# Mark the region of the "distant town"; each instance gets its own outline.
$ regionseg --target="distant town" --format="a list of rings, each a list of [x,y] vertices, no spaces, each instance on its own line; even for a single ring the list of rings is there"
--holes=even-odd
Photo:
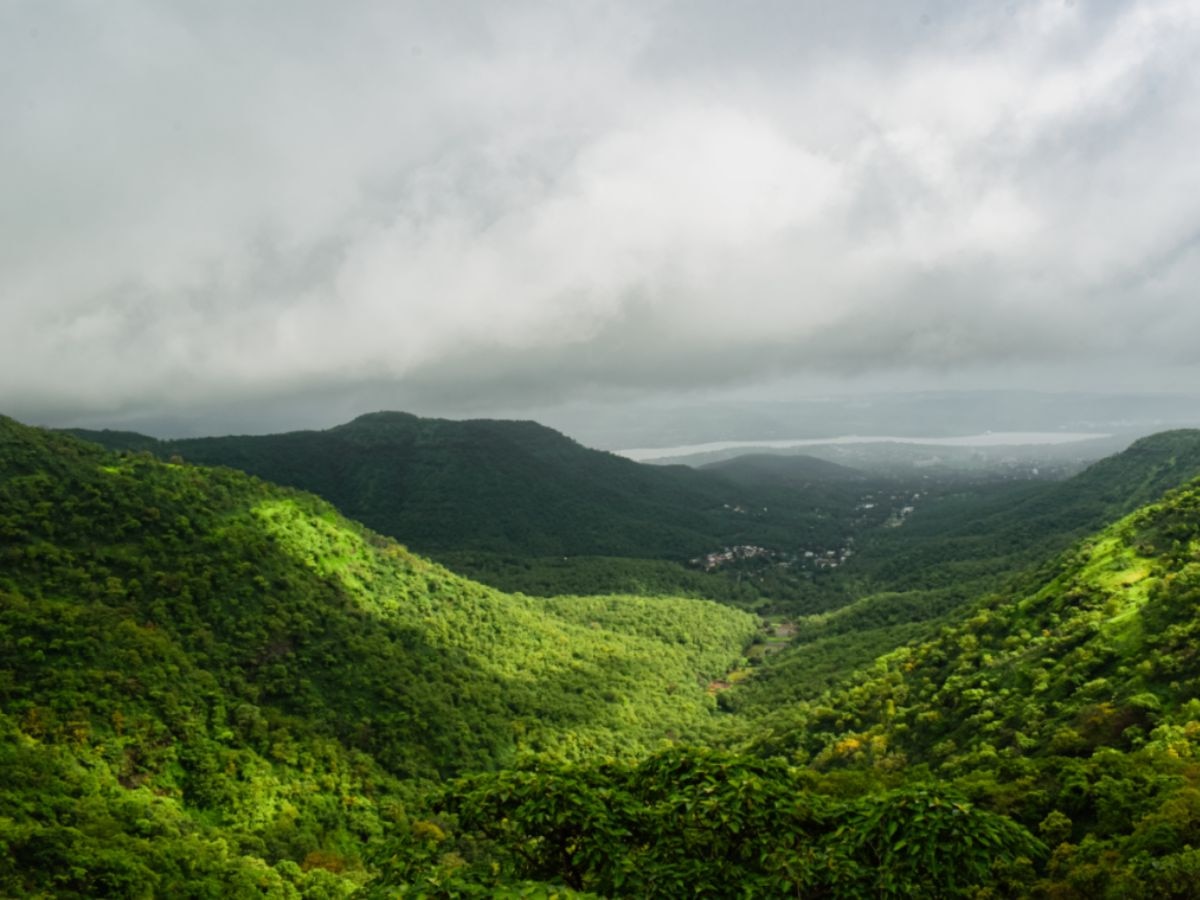
[[[789,569],[827,570],[837,568],[853,556],[854,536],[846,536],[837,547],[801,547],[794,551],[785,551],[752,544],[727,546],[689,560],[690,564],[707,572],[713,572],[723,568],[753,560],[774,564]],[[863,515],[855,523],[866,527],[874,526],[893,528],[902,526],[915,511],[923,495],[918,492],[908,494],[904,492],[886,495],[872,493],[861,496],[854,509]],[[745,506],[725,504],[725,508],[737,514],[748,514],[752,511]],[[888,510],[885,518],[880,519],[884,509]],[[764,507],[761,512],[765,513],[769,510]]]

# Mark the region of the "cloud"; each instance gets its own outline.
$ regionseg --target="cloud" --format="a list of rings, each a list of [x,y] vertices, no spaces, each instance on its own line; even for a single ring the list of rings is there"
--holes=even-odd
[[[825,377],[1086,365],[1100,354],[1142,367],[1195,365],[1197,242],[1200,238],[1199,15],[1191,2],[1154,3],[873,4],[765,3],[744,11],[725,3],[355,4],[352,13],[315,3],[291,6],[289,16],[242,4],[10,4],[0,11],[0,112],[7,123],[0,152],[0,401],[8,411],[38,416],[211,408],[226,402],[364,390],[450,410],[487,400],[510,408],[598,391],[647,392],[733,385],[808,372]]]

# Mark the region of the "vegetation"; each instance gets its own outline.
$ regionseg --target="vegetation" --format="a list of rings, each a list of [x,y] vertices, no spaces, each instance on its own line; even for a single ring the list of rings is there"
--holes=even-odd
[[[915,634],[908,624],[934,619],[979,594],[999,588],[1007,578],[1200,473],[1200,432],[1183,430],[1155,435],[1063,482],[922,474],[885,478],[808,456],[751,454],[693,470],[683,466],[649,466],[590,449],[536,423],[486,420],[456,422],[388,412],[371,414],[327,431],[163,441],[127,432],[75,432],[113,449],[150,450],[161,458],[235,467],[268,480],[315,492],[348,516],[432,556],[454,570],[503,590],[538,596],[579,593],[671,594],[710,598],[763,612],[793,616],[824,614],[860,599],[887,594],[891,605],[908,610],[892,647]],[[708,569],[697,563],[704,555],[739,546],[762,548],[761,555]],[[864,625],[871,630],[896,624],[894,611]],[[804,554],[821,558],[833,552],[839,566],[819,567]],[[887,642],[882,631],[871,650]]]
[[[990,593],[1019,591],[1026,569],[1069,548],[1072,543],[1200,475],[1200,430],[1179,430],[1140,439],[1123,452],[1099,462],[1066,481],[1054,483],[947,485],[943,492],[924,492],[921,504],[901,527],[863,530],[855,546],[855,555],[826,582],[822,596],[834,602],[838,596],[855,599],[795,619],[794,642],[805,651],[771,658],[760,674],[760,683],[769,682],[790,699],[811,698],[852,670],[869,665],[875,658],[914,639],[930,635],[978,597]]]
[[[362,876],[363,844],[404,818],[405,803],[422,783],[457,772],[492,768],[535,750],[559,758],[646,752],[663,739],[697,737],[716,713],[706,685],[737,661],[757,626],[752,616],[706,602],[665,598],[561,598],[544,602],[501,594],[457,576],[342,518],[322,501],[233,472],[160,463],[148,456],[112,457],[89,445],[3,420],[0,426],[0,692],[6,760],[0,822],[14,871],[0,879],[0,893],[164,893],[177,877],[215,884],[249,875],[300,884],[290,865],[347,868]],[[163,865],[146,865],[139,842],[154,841]],[[188,869],[194,841],[212,849]],[[130,870],[106,875],[109,857]],[[118,891],[105,878],[128,879]]]
[[[764,628],[756,617],[712,602],[671,596],[513,596],[465,579],[344,518],[323,500],[231,470],[162,461],[145,452],[110,454],[93,445],[0,419],[0,895],[23,896],[373,897],[436,896],[1191,897],[1200,871],[1200,739],[1200,481],[1182,485],[1046,559],[1015,537],[1014,491],[969,526],[968,501],[947,496],[928,507],[930,518],[963,524],[941,538],[920,516],[859,546],[911,548],[924,569],[909,574],[864,549],[835,576],[845,584],[889,585],[840,608]],[[1036,488],[1020,495],[1026,523],[1047,545],[1186,476],[1195,435],[1172,433],[1134,446],[1136,451],[1063,484],[1053,505]],[[657,564],[626,560],[652,590]],[[1036,563],[1019,571],[998,566],[999,558]]]
[[[1066,554],[1020,577],[1018,589],[981,599],[930,639],[896,651],[810,700],[795,700],[780,691],[787,679],[747,678],[720,696],[734,712],[720,752],[677,748],[638,762],[548,766],[465,779],[452,788],[441,807],[457,824],[442,859],[480,860],[454,869],[458,877],[540,879],[598,893],[673,896],[693,891],[707,895],[902,896],[1191,897],[1199,874],[1196,842],[1200,834],[1200,635],[1195,610],[1200,594],[1200,481],[1130,515]],[[431,883],[445,874],[435,866],[409,875],[415,883]]]
[[[328,431],[163,441],[126,432],[76,431],[76,435],[116,450],[151,450],[161,458],[234,467],[273,482],[310,491],[326,499],[345,515],[494,586],[536,595],[648,588],[753,604],[762,597],[819,605],[823,585],[759,564],[753,574],[721,571],[709,577],[687,565],[691,559],[734,545],[757,545],[792,556],[806,548],[830,549],[843,545],[848,535],[886,520],[890,508],[867,514],[854,510],[866,480],[811,478],[785,487],[677,466],[651,466],[588,448],[534,422],[480,420],[459,422],[386,412],[366,415]],[[620,574],[596,580],[614,558],[637,561],[620,565]]]
[[[1193,762],[1200,754],[1200,664],[1195,601],[1200,597],[1200,481],[1124,519],[1022,579],[1023,589],[984,598],[929,640],[886,655],[870,668],[809,702],[782,705],[777,696],[779,681],[751,680],[730,692],[729,704],[744,712],[746,747],[756,754],[781,754],[823,772],[855,770],[878,778],[895,771],[954,785],[974,801],[1005,814],[1044,837],[1052,850],[1037,891],[1054,897],[1190,896],[1195,884],[1200,775]]]
[[[846,799],[822,793],[820,781],[777,760],[764,761],[725,752],[671,749],[634,764],[549,765],[463,779],[450,790],[444,804],[477,847],[486,847],[482,865],[462,867],[456,875],[493,888],[515,878],[541,880],[603,895],[672,898],[682,896],[958,896],[983,883],[994,881],[1044,855],[1042,843],[1006,817],[982,810],[953,793],[926,787],[908,787]],[[440,875],[429,871],[416,875],[428,883]]]
[[[950,587],[975,593],[980,583],[997,575],[1010,575],[1069,547],[1076,540],[1149,503],[1200,474],[1200,430],[1167,431],[1137,441],[1124,451],[1095,463],[1076,476],[1061,482],[1031,482],[1015,486],[1003,484],[938,492],[902,528],[874,530],[863,537],[856,566],[861,577],[890,589]]]

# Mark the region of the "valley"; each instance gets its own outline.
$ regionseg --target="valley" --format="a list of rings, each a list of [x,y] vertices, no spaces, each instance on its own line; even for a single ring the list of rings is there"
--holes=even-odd
[[[647,896],[908,895],[929,890],[943,896],[1187,896],[1193,872],[1200,720],[1194,606],[1200,548],[1200,432],[1154,434],[1062,481],[902,480],[816,459],[750,456],[698,469],[647,467],[584,448],[532,423],[449,423],[378,413],[327,433],[167,442],[112,432],[67,435],[0,421],[0,690],[4,782],[0,786],[1,890],[14,896]],[[379,529],[423,521],[416,538],[440,563],[416,554]],[[373,517],[372,528],[345,517],[344,503]],[[664,535],[639,544],[661,519]]]

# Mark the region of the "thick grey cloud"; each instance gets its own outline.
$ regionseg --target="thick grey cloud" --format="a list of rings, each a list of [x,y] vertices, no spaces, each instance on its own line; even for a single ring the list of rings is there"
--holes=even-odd
[[[326,403],[333,417],[357,395],[365,402],[448,412],[680,390],[717,390],[787,378],[1004,382],[1021,370],[1077,387],[1082,372],[1109,387],[1168,387],[1198,371],[1200,254],[1200,11],[1193,2],[950,3],[717,2],[176,4],[127,0],[110,4],[14,2],[0,8],[0,408],[44,421],[197,412],[215,418],[226,405]]]

